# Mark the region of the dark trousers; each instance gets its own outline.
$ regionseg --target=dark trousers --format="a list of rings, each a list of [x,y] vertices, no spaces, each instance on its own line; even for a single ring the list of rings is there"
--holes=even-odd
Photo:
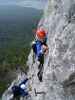
[[[44,61],[44,54],[41,54],[41,55],[38,60],[40,63],[38,67],[38,71],[39,70],[37,74],[40,81],[41,82],[42,82],[43,74],[44,65],[43,67]]]

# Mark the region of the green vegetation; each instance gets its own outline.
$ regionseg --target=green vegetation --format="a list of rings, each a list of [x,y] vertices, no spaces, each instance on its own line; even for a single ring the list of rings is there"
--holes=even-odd
[[[0,63],[1,61],[0,66],[0,93],[3,93],[3,91],[6,90],[4,89],[8,87],[8,83],[11,83],[12,79],[14,79],[16,77],[16,73],[14,77],[13,73],[14,75],[14,70],[16,72],[16,69],[20,68],[21,69],[24,71],[26,71],[28,68],[26,65],[27,58],[30,50],[30,47],[25,47],[27,48],[22,48],[14,49],[14,48],[6,50],[6,54],[4,51],[4,53],[0,53],[2,54],[0,58]]]
[[[29,47],[21,48],[9,48],[5,50],[7,51],[2,51],[2,53],[0,53],[0,63],[2,67],[3,65],[3,69],[5,67],[6,69],[6,64],[8,66],[7,69],[9,66],[9,69],[13,69],[17,67],[18,66],[24,66],[26,63],[27,57],[29,53],[30,47],[28,46]]]
[[[30,46],[30,42],[32,41],[33,37],[32,29],[36,28],[36,27],[41,15],[42,15],[42,11],[39,11],[31,8],[15,7],[17,6],[13,7],[12,6],[9,10],[9,7],[5,6],[7,7],[0,7],[0,13],[1,11],[0,16],[0,95],[2,94],[5,89],[6,87],[7,89],[9,82],[10,84],[12,80],[16,77],[16,73],[18,68],[22,69],[23,71],[27,71],[28,68],[26,64],[27,58],[31,47]]]

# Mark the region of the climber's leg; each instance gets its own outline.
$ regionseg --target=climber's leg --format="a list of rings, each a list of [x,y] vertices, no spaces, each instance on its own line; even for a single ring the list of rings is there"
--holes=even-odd
[[[40,54],[38,57],[39,65],[38,64],[38,68],[39,70],[42,65],[43,67],[44,62],[44,54]]]
[[[43,72],[43,65],[41,63],[39,70],[39,72],[37,74],[39,81],[42,82]]]
[[[40,82],[42,82],[43,70],[44,58],[44,54],[40,54],[39,58],[38,56],[38,61],[40,62],[38,66],[38,70],[39,70],[37,74],[38,78],[39,78]]]
[[[39,81],[42,82],[42,76],[41,73],[40,75],[38,71],[38,75],[37,73]]]

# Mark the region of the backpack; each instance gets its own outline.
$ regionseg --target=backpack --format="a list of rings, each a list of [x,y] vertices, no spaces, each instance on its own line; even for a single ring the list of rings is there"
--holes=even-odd
[[[42,45],[41,41],[36,40],[34,44],[32,46],[34,54],[35,52],[36,57],[40,57],[39,56],[42,52]]]

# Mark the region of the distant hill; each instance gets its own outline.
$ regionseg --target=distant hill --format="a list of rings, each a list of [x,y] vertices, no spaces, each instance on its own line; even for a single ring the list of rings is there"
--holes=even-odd
[[[37,27],[37,24],[40,19],[41,15],[42,15],[42,11],[41,10],[37,10],[32,8],[28,8],[16,6],[0,6],[0,94],[2,94],[5,89],[6,88],[8,87],[8,83],[10,83],[16,76],[16,72],[17,70],[15,69],[20,68],[24,71],[25,71],[29,68],[26,65],[27,58],[30,50],[30,43],[33,38],[33,35],[32,30]]]
[[[28,37],[31,36],[32,38],[32,28],[35,28],[37,23],[38,23],[38,22],[40,18],[41,13],[42,15],[42,11],[37,10],[32,8],[28,8],[16,6],[11,6],[13,7],[9,6],[4,6],[6,7],[0,6],[0,48],[4,48],[8,46],[8,47],[12,46],[11,47],[16,45],[17,46],[22,46],[23,44],[23,47],[25,43],[26,45],[27,40],[29,40],[28,42],[32,39]],[[14,43],[15,41],[15,45]]]

